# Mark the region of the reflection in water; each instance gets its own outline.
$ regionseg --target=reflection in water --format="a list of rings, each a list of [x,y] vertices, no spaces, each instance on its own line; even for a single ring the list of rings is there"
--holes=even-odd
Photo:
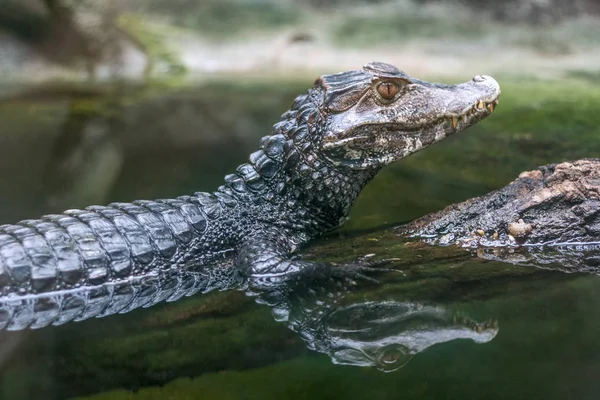
[[[396,296],[392,299],[365,302],[364,293],[355,300],[351,298],[353,292],[347,290],[339,291],[339,287],[329,290],[322,287],[319,294],[313,288],[301,287],[290,288],[286,286],[286,291],[276,290],[261,294],[258,301],[270,305],[276,320],[286,322],[288,327],[300,335],[309,349],[329,355],[334,364],[375,367],[381,371],[390,372],[402,367],[415,355],[438,343],[443,343],[458,339],[470,339],[477,343],[486,343],[493,339],[498,331],[497,321],[490,320],[480,323],[452,312],[437,304],[431,305],[424,302],[405,300]]]
[[[198,273],[174,269],[163,271],[116,283],[82,287],[73,289],[24,296],[10,295],[0,298],[0,329],[15,330],[44,328],[49,325],[59,325],[73,321],[80,321],[95,317],[102,317],[119,313],[126,313],[138,308],[151,306],[164,301],[170,302],[175,301],[184,296],[190,296],[200,292],[206,292],[218,289],[229,289],[238,287],[243,281],[236,269],[225,266],[225,268],[208,268],[206,272]]]
[[[96,115],[98,111],[91,112],[84,108],[82,111],[78,100],[71,100],[68,115],[58,137],[53,146],[45,171],[44,182],[48,205],[53,209],[59,210],[71,207],[75,204],[98,204],[103,203],[107,200],[107,196],[119,176],[124,160],[124,153],[120,139],[114,128],[115,118]],[[109,97],[104,107],[108,110],[112,105],[112,101]]]
[[[569,273],[582,272],[600,275],[600,244],[583,243],[579,244],[552,246],[523,246],[518,248],[506,247],[492,248],[494,247],[482,247],[475,249],[468,249],[480,258],[488,260],[504,262],[516,265],[554,270]]]
[[[396,302],[368,302],[337,310],[331,316],[325,333],[335,346],[329,349],[333,362],[339,364],[370,366],[377,366],[380,370],[392,371],[406,364],[412,356],[435,344],[447,342],[456,339],[470,339],[478,343],[484,343],[493,339],[498,332],[497,323],[489,321],[479,323],[464,317],[459,319],[443,308],[416,303]],[[356,320],[357,315],[365,318],[363,325],[350,329],[344,326],[344,322]],[[323,352],[326,348],[318,350]]]
[[[309,349],[328,355],[334,364],[361,366],[373,366],[382,371],[393,371],[403,366],[416,354],[436,344],[458,339],[470,339],[480,344],[493,340],[498,331],[497,322],[491,320],[481,323],[448,310],[441,305],[411,300],[395,295],[382,300],[365,300],[371,295],[377,295],[378,290],[357,292],[362,288],[339,281],[317,284],[313,281],[308,285],[301,283],[282,285],[258,292],[246,292],[256,298],[257,303],[268,305],[276,321],[285,322],[290,329],[299,334]],[[119,313],[126,313],[141,307],[148,307],[163,301],[174,301],[182,297],[215,289],[246,289],[245,281],[238,275],[221,275],[209,276],[199,273],[174,271],[152,277],[145,277],[133,282],[37,295],[0,298],[0,327],[9,330],[35,329]],[[4,353],[10,350],[1,345]]]

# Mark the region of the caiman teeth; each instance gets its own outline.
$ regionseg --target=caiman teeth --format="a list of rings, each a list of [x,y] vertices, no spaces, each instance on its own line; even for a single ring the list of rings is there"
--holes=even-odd
[[[489,102],[482,100],[478,100],[477,103],[465,112],[460,115],[450,117],[450,120],[454,129],[457,129],[460,119],[466,125],[469,119],[469,118],[477,114],[481,114],[482,111],[487,109],[491,114],[494,111],[499,102],[498,98]]]

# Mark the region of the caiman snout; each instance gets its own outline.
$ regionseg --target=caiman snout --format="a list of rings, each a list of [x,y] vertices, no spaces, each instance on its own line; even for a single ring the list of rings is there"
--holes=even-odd
[[[499,83],[492,77],[488,75],[476,75],[472,80],[464,84],[455,86],[458,91],[452,90],[453,96],[449,97],[446,112],[451,121],[451,125],[454,130],[461,130],[469,126],[492,113],[499,101],[498,99],[501,92]]]
[[[480,85],[484,85],[489,88],[489,92],[492,98],[482,99],[484,101],[492,101],[497,99],[500,94],[500,86],[498,82],[492,77],[488,75],[477,75],[472,79],[476,84]]]

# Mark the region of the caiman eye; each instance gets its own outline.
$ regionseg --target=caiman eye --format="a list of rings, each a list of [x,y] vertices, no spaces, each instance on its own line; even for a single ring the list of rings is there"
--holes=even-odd
[[[393,99],[396,94],[398,93],[399,89],[399,85],[395,82],[385,81],[387,82],[382,82],[377,85],[377,90],[378,92],[384,99],[389,100]]]

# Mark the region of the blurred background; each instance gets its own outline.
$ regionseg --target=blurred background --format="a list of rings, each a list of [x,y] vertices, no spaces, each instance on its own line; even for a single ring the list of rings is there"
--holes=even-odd
[[[0,0],[0,224],[93,204],[169,197],[215,189],[253,151],[297,95],[304,93],[319,75],[358,68],[372,60],[387,62],[420,79],[459,84],[480,73],[495,76],[502,88],[501,102],[494,114],[474,127],[383,170],[359,197],[348,223],[325,238],[333,255],[352,259],[368,253],[417,261],[407,280],[372,288],[371,299],[419,300],[501,321],[500,335],[486,347],[463,342],[425,354],[398,374],[381,374],[374,370],[332,365],[328,357],[312,357],[300,337],[274,320],[268,307],[256,307],[253,299],[238,291],[215,293],[125,315],[40,330],[0,334],[0,399],[58,399],[100,392],[94,399],[132,399],[138,388],[154,384],[134,398],[248,398],[258,391],[256,398],[397,398],[399,394],[407,398],[597,398],[598,388],[598,281],[561,274],[535,274],[529,269],[471,261],[426,262],[420,257],[438,257],[428,250],[411,255],[392,232],[382,241],[383,229],[506,185],[521,172],[549,163],[600,155],[600,0]],[[319,245],[307,250],[319,256]]]
[[[211,190],[257,146],[258,138],[266,134],[297,95],[303,93],[320,74],[359,68],[372,59],[391,63],[415,77],[452,83],[465,81],[477,74],[491,74],[502,83],[503,94],[499,111],[482,125],[411,158],[386,172],[362,195],[356,210],[367,227],[397,223],[439,208],[451,202],[504,185],[524,169],[550,162],[597,155],[600,60],[600,2],[596,0],[352,0],[0,0],[0,222],[10,222],[44,213],[115,200],[172,196],[199,190]],[[417,195],[398,201],[398,187]],[[369,208],[375,198],[381,207]]]

